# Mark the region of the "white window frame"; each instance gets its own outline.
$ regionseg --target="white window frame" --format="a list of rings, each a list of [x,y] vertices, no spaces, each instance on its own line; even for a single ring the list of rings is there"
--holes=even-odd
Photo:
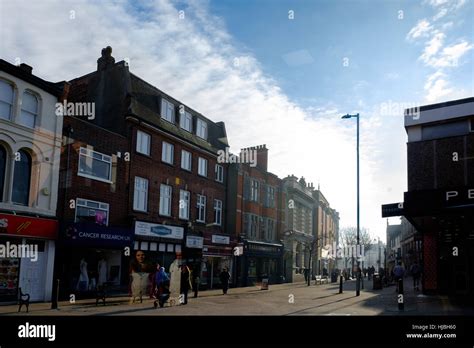
[[[222,201],[217,199],[215,199],[214,202],[214,224],[220,226],[222,225],[222,207],[223,209]]]
[[[192,153],[188,151],[184,150],[181,150],[181,168],[188,171],[192,171]],[[185,161],[185,153],[189,155],[187,163]],[[188,167],[184,166],[188,163]]]
[[[208,161],[207,159],[200,157],[198,159],[198,175],[205,177],[207,177]],[[204,174],[203,172],[204,169]]]
[[[150,156],[151,146],[151,135],[145,132],[138,130],[137,129],[136,144],[136,152],[146,155]]]
[[[0,79],[0,83],[4,83],[5,84],[11,88],[12,96],[12,97],[11,101],[0,99],[0,103],[4,104],[9,105],[9,109],[10,107],[8,118],[6,118],[1,115],[0,114],[0,119],[4,119],[10,121],[12,120],[14,111],[15,95],[15,88],[13,84],[13,83],[3,79]]]
[[[112,157],[96,151],[83,147],[81,147],[79,151],[78,167],[78,171],[77,175],[80,176],[108,183],[112,183]],[[81,155],[92,160],[96,160],[104,162],[109,164],[109,172],[108,179],[106,179],[89,174],[85,173],[81,173],[80,168],[81,170]],[[100,158],[94,158],[94,154],[100,156]]]
[[[184,112],[180,114],[180,127],[185,130],[191,133],[192,133],[192,121],[193,119],[192,114],[187,111],[184,111]]]
[[[198,194],[197,197],[197,204],[196,202],[197,212],[196,221],[199,222],[205,223],[206,215],[206,196]],[[200,219],[201,215],[202,212],[203,218],[204,219]]]
[[[224,167],[222,165],[216,164],[215,167],[215,180],[218,182],[223,183],[224,173]]]
[[[107,203],[96,201],[80,198],[76,198],[76,199],[75,220],[73,221],[77,222],[77,207],[82,206],[80,207],[92,208],[98,210],[106,211],[107,213],[106,226],[108,226],[109,221],[109,217],[110,205]],[[97,207],[96,207],[88,205],[88,203],[91,204],[96,204],[99,206]]]
[[[197,118],[196,127],[196,135],[201,138],[205,140],[207,140],[208,134],[208,126],[207,122],[199,118]]]
[[[161,101],[161,118],[173,124],[174,124],[175,120],[175,105],[171,102],[164,98],[162,98]]]
[[[163,141],[162,144],[162,162],[167,163],[173,165],[174,163],[174,145],[170,143]]]
[[[185,220],[189,220],[190,205],[190,201],[191,195],[189,191],[184,190],[180,190],[179,211],[179,218]]]
[[[136,211],[147,212],[148,204],[148,191],[149,183],[148,179],[141,177],[135,176],[134,187],[134,193],[133,210]],[[140,187],[143,185],[138,185],[141,186],[137,188],[137,184],[141,181],[145,188]],[[141,202],[145,202],[142,206]]]
[[[252,179],[251,178],[250,185],[250,200],[254,202],[259,202],[259,194],[260,184],[258,180]]]
[[[29,90],[25,90],[23,93],[22,97],[22,101],[20,113],[18,123],[26,127],[33,129],[37,126],[39,114],[40,105],[40,101],[39,96],[35,93]],[[35,98],[36,104],[36,108],[35,112],[28,110],[24,109],[24,105],[23,100],[25,95],[29,95]],[[33,116],[33,126],[28,125],[23,122],[23,113],[25,113],[31,116]]]
[[[164,184],[160,184],[160,194],[159,211],[159,215],[166,216],[171,216],[172,211],[171,206],[172,208],[172,186]],[[165,207],[166,201],[168,205],[167,207],[167,211],[165,211],[166,205]]]

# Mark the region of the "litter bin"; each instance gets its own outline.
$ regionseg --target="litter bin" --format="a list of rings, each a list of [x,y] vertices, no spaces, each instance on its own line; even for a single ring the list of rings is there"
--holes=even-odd
[[[382,279],[380,274],[376,273],[373,276],[373,290],[378,290],[382,289]]]
[[[336,272],[332,272],[331,275],[331,281],[332,283],[337,282],[338,274]]]
[[[268,290],[268,285],[269,279],[267,278],[262,278],[261,286],[261,290]]]

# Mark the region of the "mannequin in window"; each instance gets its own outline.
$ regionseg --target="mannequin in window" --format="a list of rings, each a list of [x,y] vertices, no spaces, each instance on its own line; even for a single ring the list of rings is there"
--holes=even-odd
[[[102,256],[98,263],[98,285],[99,287],[105,285],[103,284],[107,282],[107,262],[104,255],[102,255]]]
[[[89,287],[89,278],[87,268],[87,263],[85,259],[86,258],[82,258],[80,262],[80,273],[79,280],[77,286],[77,290],[82,291],[86,291]]]

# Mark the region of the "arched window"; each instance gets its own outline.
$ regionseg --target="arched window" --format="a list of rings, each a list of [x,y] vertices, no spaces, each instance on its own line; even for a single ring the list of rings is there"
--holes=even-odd
[[[0,80],[0,118],[11,120],[13,110],[14,96],[14,89],[12,85],[6,81]]]
[[[38,112],[38,100],[36,96],[30,92],[26,91],[23,94],[21,110],[20,121],[19,123],[23,125],[31,128],[35,127],[36,120]]]
[[[4,185],[5,175],[7,159],[6,156],[6,151],[3,146],[0,146],[0,201],[3,201]]]
[[[24,150],[20,150],[16,156],[15,160],[14,175],[13,183],[12,202],[17,204],[28,205],[29,201],[29,195],[31,174],[32,164],[31,156]]]

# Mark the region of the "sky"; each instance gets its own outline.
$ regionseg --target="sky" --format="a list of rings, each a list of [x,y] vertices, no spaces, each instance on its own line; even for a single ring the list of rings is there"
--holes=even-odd
[[[384,241],[387,221],[381,218],[381,205],[403,201],[403,192],[407,190],[406,137],[403,121],[403,108],[474,96],[474,0],[226,0],[178,1],[164,0],[130,1],[46,0],[42,1],[0,0],[0,57],[14,64],[25,63],[33,66],[35,75],[50,81],[69,80],[96,70],[96,62],[103,47],[111,46],[116,61],[127,60],[132,72],[213,120],[225,122],[231,150],[236,153],[243,147],[265,144],[269,150],[269,170],[282,178],[292,174],[320,187],[331,206],[340,212],[340,228],[356,225],[356,119],[340,119],[343,114],[360,114],[361,227],[367,227],[371,235]],[[390,224],[399,223],[398,218],[390,218]]]

